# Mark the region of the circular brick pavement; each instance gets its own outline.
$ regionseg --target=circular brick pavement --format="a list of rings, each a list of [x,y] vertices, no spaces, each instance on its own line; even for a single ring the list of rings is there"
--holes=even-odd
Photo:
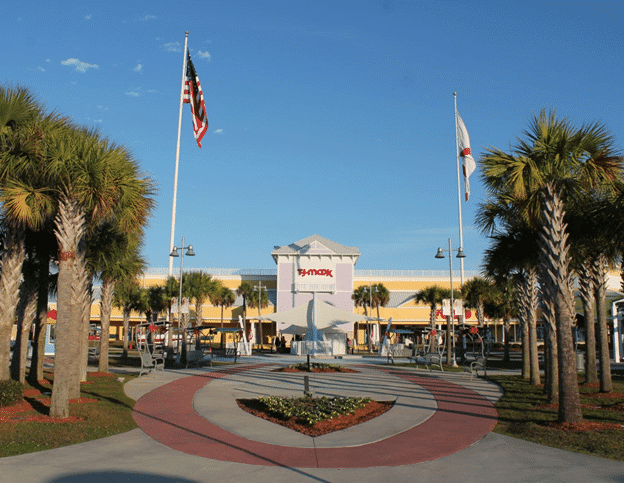
[[[280,466],[298,468],[355,468],[408,465],[440,458],[464,449],[482,438],[493,429],[497,421],[497,414],[493,404],[479,394],[460,385],[418,373],[389,368],[375,368],[423,387],[431,393],[439,406],[431,417],[419,425],[377,442],[356,446],[337,448],[300,448],[257,442],[233,434],[208,421],[196,413],[193,407],[193,395],[212,380],[224,377],[261,366],[234,367],[185,378],[167,384],[146,394],[136,402],[133,413],[135,421],[145,433],[155,440],[178,451],[215,460],[267,466]]]

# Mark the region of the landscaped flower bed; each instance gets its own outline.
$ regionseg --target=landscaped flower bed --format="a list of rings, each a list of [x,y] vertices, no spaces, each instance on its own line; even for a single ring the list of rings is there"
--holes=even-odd
[[[278,397],[262,397],[258,399],[241,399],[237,400],[238,405],[245,411],[310,436],[318,436],[338,430],[344,429],[371,419],[384,413],[392,407],[393,402],[380,402],[374,401],[369,398],[347,397],[323,397],[319,398],[305,397],[294,398]]]

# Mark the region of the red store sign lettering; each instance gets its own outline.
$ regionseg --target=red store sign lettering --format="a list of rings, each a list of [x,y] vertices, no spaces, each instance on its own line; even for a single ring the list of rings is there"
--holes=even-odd
[[[306,276],[307,275],[313,275],[328,276],[333,278],[332,271],[334,270],[324,269],[298,269],[298,274],[302,277]]]

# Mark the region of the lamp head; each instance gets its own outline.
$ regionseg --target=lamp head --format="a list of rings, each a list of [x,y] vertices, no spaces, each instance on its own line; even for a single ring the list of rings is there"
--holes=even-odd
[[[456,256],[458,258],[465,258],[466,256],[466,255],[463,251],[461,247],[460,247]]]
[[[177,247],[174,246],[174,247],[171,253],[170,254],[171,257],[179,257],[179,253],[178,252]]]
[[[439,247],[437,253],[436,252],[435,258],[440,259],[446,258],[441,247]]]
[[[189,244],[188,249],[186,253],[186,256],[195,256],[192,245],[190,245]]]

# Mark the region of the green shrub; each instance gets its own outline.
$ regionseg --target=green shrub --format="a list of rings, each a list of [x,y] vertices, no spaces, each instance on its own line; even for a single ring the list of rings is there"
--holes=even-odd
[[[22,400],[24,388],[23,384],[17,381],[11,380],[6,380],[4,381],[0,381],[0,407],[4,407],[13,405],[18,403]]]
[[[299,422],[311,425],[327,419],[331,419],[344,414],[353,414],[357,409],[365,407],[371,400],[370,398],[352,397],[323,397],[319,398],[303,397],[304,398],[271,396],[272,397],[261,397],[257,399],[261,403],[276,416],[285,419],[296,418]]]

